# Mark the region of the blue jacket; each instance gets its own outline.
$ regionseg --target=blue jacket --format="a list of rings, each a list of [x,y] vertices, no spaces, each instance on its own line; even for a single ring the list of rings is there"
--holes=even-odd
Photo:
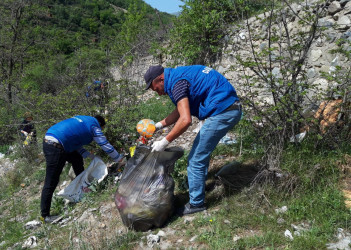
[[[191,115],[195,116],[202,120],[208,117],[216,115],[222,112],[239,99],[234,88],[225,77],[213,69],[202,65],[195,65],[191,66],[185,66],[174,68],[165,68],[164,73],[164,87],[165,91],[171,99],[176,106],[176,104],[172,95],[172,91],[175,84],[180,80],[185,79],[190,83],[189,93],[188,97],[189,101]]]
[[[101,128],[98,121],[94,117],[88,116],[76,116],[71,118],[64,120],[54,125],[48,129],[46,135],[51,136],[59,140],[59,141],[63,146],[66,152],[71,152],[76,150],[80,148],[84,145],[90,144],[93,140],[93,132],[92,128],[93,126]]]

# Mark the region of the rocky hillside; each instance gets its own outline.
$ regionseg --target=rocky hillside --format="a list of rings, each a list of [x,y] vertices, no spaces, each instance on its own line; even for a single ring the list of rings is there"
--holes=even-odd
[[[319,27],[324,29],[321,33],[316,34],[311,46],[306,55],[306,63],[302,69],[307,77],[308,84],[320,86],[322,90],[336,83],[329,81],[322,77],[322,72],[334,72],[337,66],[346,66],[351,64],[341,53],[332,53],[332,51],[337,49],[336,43],[341,38],[351,41],[351,1],[347,0],[333,1],[326,1],[310,0],[300,4],[294,3],[291,6],[279,11],[278,16],[284,17],[289,35],[293,37],[299,32],[308,32],[310,28],[311,23],[305,23],[301,21],[309,11],[312,12],[318,7],[322,9],[317,23]],[[239,96],[244,96],[246,90],[241,87],[245,85],[245,78],[242,76],[252,76],[254,73],[250,68],[241,66],[237,59],[238,55],[244,58],[252,57],[252,50],[254,49],[256,54],[269,47],[281,49],[273,51],[272,60],[272,74],[278,77],[282,69],[274,57],[287,57],[284,46],[288,44],[268,44],[269,32],[274,29],[278,30],[283,29],[281,20],[277,20],[271,27],[269,25],[271,12],[267,12],[251,18],[244,22],[230,28],[229,34],[226,38],[227,46],[224,48],[221,56],[213,66],[217,70],[221,73],[234,85],[238,92]],[[142,86],[144,84],[143,75],[150,65],[161,64],[166,67],[171,60],[165,55],[155,57],[151,56],[142,58],[126,69],[116,68],[112,69],[113,74],[116,79],[126,78],[131,79],[137,82]],[[268,101],[272,101],[270,95],[263,92],[261,96]],[[347,51],[351,51],[350,44],[345,43],[343,48]]]

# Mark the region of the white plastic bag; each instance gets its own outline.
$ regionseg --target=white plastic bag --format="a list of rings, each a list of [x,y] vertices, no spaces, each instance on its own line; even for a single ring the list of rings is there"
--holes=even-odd
[[[57,195],[62,197],[72,202],[78,202],[82,199],[86,189],[92,182],[96,179],[99,184],[107,175],[108,173],[107,167],[103,161],[98,157],[94,157],[93,161],[90,164],[87,169],[77,176],[67,187],[60,191]]]

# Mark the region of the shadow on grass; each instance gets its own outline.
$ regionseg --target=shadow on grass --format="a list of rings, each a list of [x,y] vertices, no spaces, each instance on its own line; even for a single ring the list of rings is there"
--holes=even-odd
[[[259,168],[254,164],[242,164],[238,162],[232,162],[221,167],[219,171],[214,174],[214,178],[220,182],[224,187],[227,192],[231,193],[235,193],[239,192],[244,188],[250,186],[250,185],[259,171]]]
[[[209,208],[216,206],[220,202],[223,197],[232,195],[239,192],[243,189],[250,186],[259,171],[256,163],[244,164],[237,162],[233,162],[228,164],[224,165],[212,170],[208,174],[208,180],[206,183],[206,206]],[[180,218],[176,211],[181,207],[185,205],[189,200],[189,195],[188,191],[184,191],[175,193],[174,200],[173,213],[161,228],[165,228]],[[219,194],[217,189],[215,188],[221,186]]]
[[[227,197],[241,192],[245,188],[249,187],[255,179],[260,169],[256,163],[247,163],[245,164],[235,161],[221,166],[216,169],[214,169],[208,173],[208,179],[206,187],[206,198],[207,206],[210,207],[218,205],[224,197]]]
[[[208,174],[208,179],[206,183],[206,201],[207,207],[210,207],[216,205],[222,197],[233,195],[240,192],[243,189],[250,186],[252,182],[255,178],[259,171],[259,168],[256,163],[243,164],[235,161],[230,163],[211,170]],[[186,190],[185,192],[177,193],[175,196],[174,207],[176,209],[186,204],[189,200],[189,194]],[[219,192],[217,187],[221,187]]]

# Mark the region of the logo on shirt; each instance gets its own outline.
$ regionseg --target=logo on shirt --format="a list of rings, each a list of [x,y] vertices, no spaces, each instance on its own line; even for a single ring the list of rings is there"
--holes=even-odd
[[[213,69],[209,67],[205,67],[202,71],[203,73],[207,74]]]
[[[71,117],[77,120],[79,122],[83,122],[83,120],[82,120],[77,117]]]

